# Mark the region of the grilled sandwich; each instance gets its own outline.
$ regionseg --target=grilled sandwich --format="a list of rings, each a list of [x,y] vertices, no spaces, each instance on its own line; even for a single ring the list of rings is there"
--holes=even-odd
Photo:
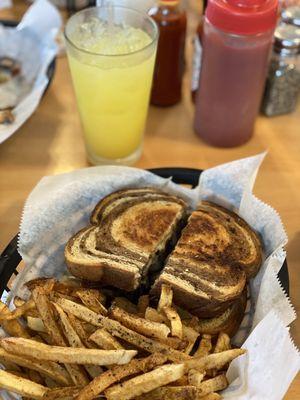
[[[116,192],[102,199],[96,206],[91,216],[91,226],[83,229],[70,239],[65,249],[65,256],[70,272],[77,277],[91,281],[98,281],[105,285],[110,285],[128,291],[133,291],[146,282],[149,271],[160,269],[166,248],[175,237],[179,227],[185,218],[187,206],[182,199],[151,188],[141,188],[139,189],[127,189]]]
[[[183,230],[174,250],[170,255],[162,272],[155,282],[152,290],[153,294],[157,294],[162,283],[170,285],[173,290],[175,303],[194,314],[202,318],[210,318],[221,314],[239,298],[245,287],[246,279],[252,277],[257,273],[262,261],[262,253],[260,240],[247,223],[236,214],[224,208],[208,202],[202,202],[189,218],[187,225]]]

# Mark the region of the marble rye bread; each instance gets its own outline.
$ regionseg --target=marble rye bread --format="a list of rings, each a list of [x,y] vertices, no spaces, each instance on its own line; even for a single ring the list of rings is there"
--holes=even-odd
[[[140,189],[126,189],[111,194],[100,201],[96,206],[91,216],[91,226],[83,229],[70,239],[65,249],[65,258],[70,272],[77,277],[91,281],[99,281],[105,285],[111,285],[126,291],[133,291],[146,281],[149,271],[161,269],[161,263],[167,244],[174,239],[179,226],[185,217],[187,206],[182,199],[152,188],[142,188]]]

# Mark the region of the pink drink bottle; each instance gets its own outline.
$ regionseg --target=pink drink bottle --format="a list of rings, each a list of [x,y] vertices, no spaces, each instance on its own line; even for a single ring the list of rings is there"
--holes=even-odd
[[[205,15],[204,26],[202,38],[203,50],[203,55],[200,76],[199,89],[197,93],[194,125],[196,133],[203,139],[214,146],[229,147],[240,145],[249,140],[253,132],[255,119],[258,113],[264,88],[273,36],[277,20],[278,0],[209,0]]]

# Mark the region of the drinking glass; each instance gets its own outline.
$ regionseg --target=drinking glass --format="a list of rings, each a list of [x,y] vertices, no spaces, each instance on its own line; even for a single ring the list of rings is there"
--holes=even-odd
[[[65,30],[67,53],[72,77],[83,128],[88,159],[94,164],[121,164],[128,165],[133,163],[140,157],[143,137],[148,108],[157,44],[158,32],[155,22],[145,13],[125,7],[117,7],[105,6],[85,9],[72,16],[68,21]]]

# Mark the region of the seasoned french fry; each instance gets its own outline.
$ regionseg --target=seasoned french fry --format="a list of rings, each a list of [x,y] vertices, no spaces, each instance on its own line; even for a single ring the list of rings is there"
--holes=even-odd
[[[162,323],[167,323],[169,322],[166,316],[158,312],[157,310],[153,308],[148,306],[145,312],[145,319],[155,322]]]
[[[29,300],[22,305],[9,313],[0,313],[0,320],[4,320],[8,321],[9,320],[13,320],[17,318],[22,317],[25,313],[27,311],[35,308],[35,304],[33,300]]]
[[[134,400],[177,400],[181,399],[188,400],[220,400],[221,396],[217,393],[213,393],[203,396],[199,397],[197,390],[194,386],[165,386],[156,389],[148,393],[141,395]]]
[[[68,342],[71,347],[83,348],[85,347],[77,333],[74,329],[69,320],[68,317],[60,306],[54,303],[53,304],[60,318],[62,326],[62,328],[66,338],[67,338]],[[97,376],[103,372],[103,370],[98,366],[86,365],[84,366],[88,374],[93,378]]]
[[[113,300],[112,305],[112,306],[116,306],[121,308],[129,313],[133,314],[137,314],[138,312],[137,306],[124,297],[117,297]]]
[[[230,337],[225,333],[220,332],[218,336],[217,342],[214,349],[214,353],[218,353],[223,351],[228,350],[231,348],[230,339]]]
[[[48,362],[46,363],[38,359],[28,358],[28,359],[24,357],[9,353],[0,347],[0,362],[12,362],[22,367],[28,368],[36,371],[47,377],[47,376],[59,383],[65,385],[71,384],[72,382],[69,375],[59,364],[52,362]]]
[[[183,376],[185,372],[184,364],[172,364],[159,367],[150,372],[138,376],[120,384],[117,384],[106,390],[105,393],[107,400],[129,400],[138,396],[144,393],[150,392],[158,387],[166,385],[177,380]]]
[[[187,370],[192,369],[196,369],[201,372],[206,370],[215,368],[220,369],[225,365],[230,362],[237,357],[246,353],[246,350],[242,349],[232,349],[220,353],[210,354],[206,356],[200,357],[194,357],[189,360],[185,361],[185,365]]]
[[[183,335],[182,324],[181,320],[176,310],[172,307],[163,307],[162,310],[170,322],[171,328],[171,332],[172,336],[178,337],[178,338],[182,339]]]
[[[150,307],[147,307],[145,314],[145,318],[151,321],[156,322],[165,323],[169,323],[169,322],[168,318],[164,315],[160,313],[155,309]],[[199,333],[192,328],[182,323],[183,339],[188,340],[186,341],[191,342],[194,344],[197,339],[199,335]]]
[[[58,299],[57,299],[56,303],[62,307],[65,312],[72,314],[78,318],[93,325],[98,327],[102,327],[102,321],[103,321],[105,317],[96,313],[85,306],[82,305],[64,298],[60,298]]]
[[[100,394],[106,389],[110,386],[128,376],[136,374],[142,371],[145,372],[152,370],[154,368],[163,364],[167,361],[167,357],[159,353],[155,353],[150,356],[146,358],[142,359],[134,359],[130,361],[127,365],[114,367],[96,378],[80,391],[79,395],[77,400],[90,400],[96,397]]]
[[[34,340],[19,338],[3,338],[1,341],[1,346],[6,350],[13,353],[30,357],[64,363],[83,364],[105,365],[118,364],[127,364],[138,352],[134,350],[109,350],[111,351],[95,349],[75,348],[69,348],[57,346],[51,346],[33,341]]]
[[[34,287],[32,291],[32,296],[40,315],[43,322],[46,330],[49,335],[51,344],[58,346],[66,346],[66,342],[56,321],[53,312],[52,305],[47,297],[45,287],[50,290],[51,285],[54,286],[53,281],[49,279],[43,287],[39,286]],[[65,366],[71,377],[75,385],[83,385],[88,383],[89,381],[81,366],[75,365],[66,365]],[[34,346],[31,347],[35,350]]]
[[[34,301],[42,320],[45,327],[46,331],[49,335],[53,344],[59,346],[66,346],[66,343],[60,331],[60,329],[55,320],[52,308],[51,309],[51,304],[46,295],[44,291],[43,287],[37,286],[32,290],[32,296]]]
[[[203,334],[199,346],[194,355],[194,357],[202,357],[210,353],[210,352],[212,348],[211,335],[205,334]]]
[[[107,350],[113,350],[122,349],[124,348],[111,334],[104,330],[100,329],[97,329],[89,338],[89,340],[93,341],[95,343],[101,348]]]
[[[199,387],[202,382],[205,375],[205,372],[200,372],[195,369],[190,369],[188,373],[188,381],[189,385],[196,386],[194,387]]]
[[[162,283],[161,289],[161,293],[157,309],[160,313],[165,307],[170,307],[172,306],[173,296],[173,292],[170,286],[163,284]]]
[[[144,319],[146,310],[149,305],[149,295],[142,295],[144,296],[140,296],[138,302],[137,309],[139,316],[143,317]]]
[[[2,358],[0,354],[0,363],[4,368],[10,372],[19,372],[23,371],[21,369],[17,364],[13,362],[8,360],[4,360],[3,357]]]
[[[136,315],[128,313],[121,308],[114,306],[110,308],[110,316],[114,319],[118,321],[128,328],[133,330],[146,336],[159,339],[166,339],[170,333],[170,330],[165,324],[149,321]]]
[[[43,400],[65,400],[69,399],[71,400],[75,398],[77,396],[81,389],[81,387],[75,386],[70,386],[72,387],[58,388],[54,388],[50,390],[47,391],[43,397]]]
[[[11,336],[21,337],[28,338],[30,337],[30,334],[28,330],[17,320],[12,320],[8,321],[2,320],[0,324],[5,332]],[[0,301],[0,315],[9,315],[11,312],[5,304]]]
[[[67,340],[70,346],[80,348],[80,347],[84,348],[85,347],[82,342],[76,331],[73,328],[66,314],[63,310],[58,304],[54,303],[52,303],[56,310],[60,318],[62,329]]]
[[[125,327],[118,322],[107,318],[102,321],[103,328],[113,335],[127,342],[132,344],[137,347],[151,353],[162,352],[168,354],[169,359],[175,362],[185,360],[190,358],[189,356],[164,344],[154,340],[146,337],[136,332]]]
[[[32,291],[37,287],[42,287],[48,292],[52,291],[56,282],[57,281],[53,278],[39,277],[41,278],[36,278],[29,281],[25,283],[25,286],[31,291]]]
[[[33,399],[42,399],[44,395],[48,389],[41,385],[31,381],[2,370],[0,370],[0,387],[18,394],[29,397]]]
[[[228,382],[224,373],[215,377],[202,382],[198,387],[197,389],[198,395],[203,396],[213,392],[222,390],[226,388],[228,386]]]
[[[86,331],[83,326],[82,321],[77,318],[72,314],[71,313],[67,313],[68,317],[69,320],[74,329],[77,333],[85,347],[90,348],[95,348],[91,342],[89,342],[89,336],[90,336]]]
[[[40,374],[38,374],[40,373],[34,370],[30,370],[29,368],[28,373],[28,378],[34,382],[40,384],[44,385],[44,380]]]
[[[78,297],[79,297],[83,304],[93,311],[100,314],[105,315],[107,315],[107,310],[104,306],[100,301],[98,294],[99,293],[97,290],[93,289],[79,289],[75,292]]]
[[[42,332],[46,333],[46,329],[43,322],[40,318],[36,318],[29,316],[27,318],[27,324],[30,329],[38,332]]]

